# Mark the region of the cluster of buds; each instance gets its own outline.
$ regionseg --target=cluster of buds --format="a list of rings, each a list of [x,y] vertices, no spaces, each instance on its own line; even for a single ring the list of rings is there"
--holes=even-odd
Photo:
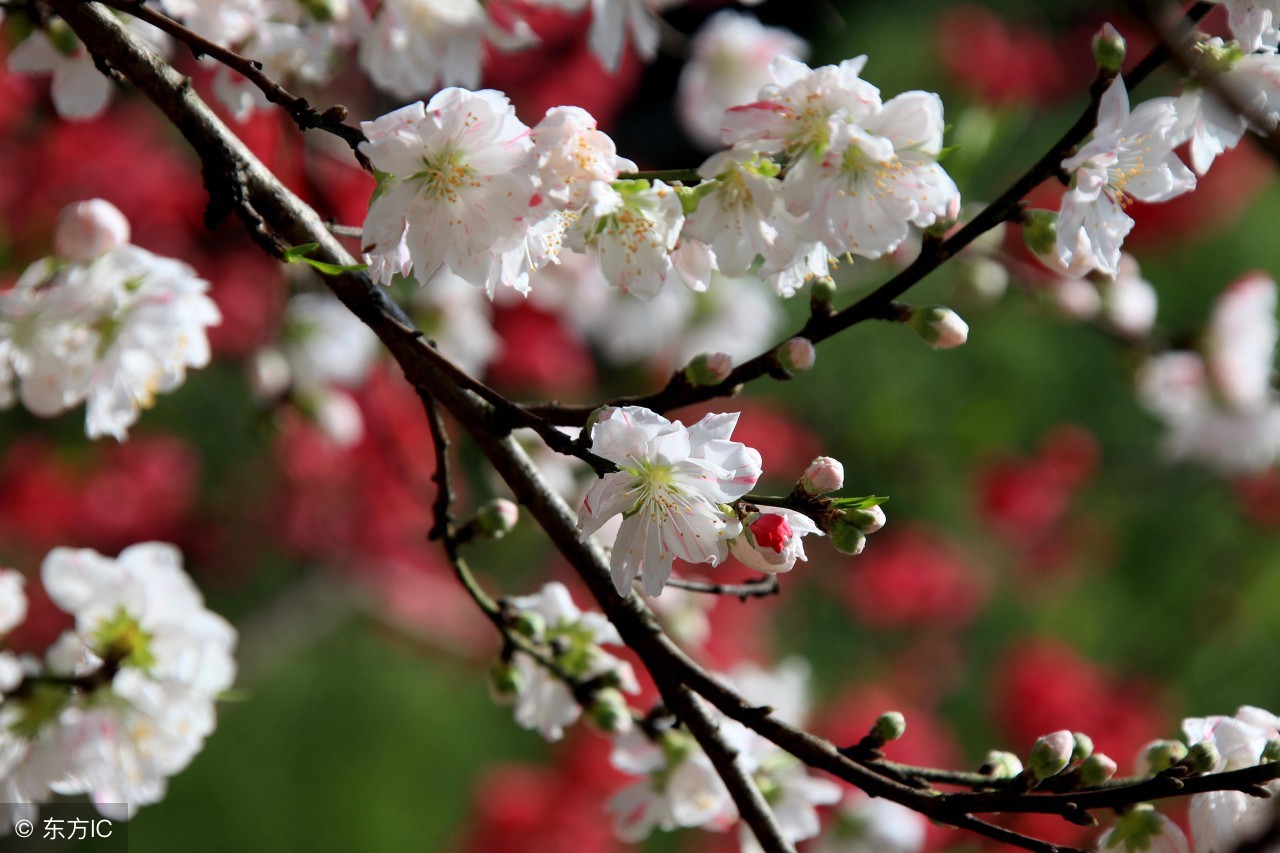
[[[1028,758],[1026,767],[1015,774],[1029,789],[1052,777],[1065,777],[1071,774],[1074,785],[1093,786],[1100,785],[1112,777],[1117,771],[1116,761],[1101,753],[1095,753],[1092,739],[1083,733],[1060,730],[1039,738],[1034,745]]]

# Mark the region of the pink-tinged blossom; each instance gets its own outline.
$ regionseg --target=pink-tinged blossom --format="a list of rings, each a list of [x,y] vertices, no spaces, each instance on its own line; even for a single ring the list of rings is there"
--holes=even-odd
[[[677,95],[678,115],[685,130],[701,148],[714,151],[720,147],[721,118],[725,110],[754,100],[761,88],[771,82],[769,67],[775,57],[784,55],[803,60],[809,51],[806,42],[788,30],[763,26],[751,15],[731,10],[723,10],[712,16],[696,33],[690,45],[691,58],[682,68]]]
[[[1229,27],[1245,52],[1252,53],[1261,49],[1274,52],[1280,39],[1280,0],[1213,0],[1227,7]]]
[[[130,228],[128,221],[117,207],[102,199],[91,200],[70,204],[59,213],[54,229],[54,246],[58,255],[69,260],[88,263],[105,253],[129,242]]]
[[[1101,97],[1093,139],[1076,154],[1062,162],[1062,168],[1073,177],[1073,187],[1064,195],[1058,223],[1057,253],[1064,266],[1072,267],[1082,242],[1087,245],[1096,269],[1110,276],[1117,276],[1121,245],[1135,223],[1123,209],[1130,201],[1163,202],[1195,188],[1195,176],[1172,152],[1178,141],[1174,128],[1178,118],[1173,98],[1158,98],[1146,101],[1130,112],[1128,95],[1122,78],[1117,78]]]
[[[1228,473],[1257,472],[1270,466],[1280,455],[1280,401],[1270,386],[1278,332],[1276,317],[1276,284],[1264,274],[1254,274],[1235,283],[1221,296],[1215,306],[1203,344],[1203,355],[1185,351],[1168,351],[1149,360],[1138,373],[1139,399],[1169,427],[1166,444],[1172,456],[1198,459]]]
[[[1235,850],[1244,842],[1260,836],[1271,823],[1274,810],[1268,801],[1237,791],[1215,791],[1192,796],[1190,808],[1190,819],[1195,848],[1200,853]],[[1181,727],[1189,745],[1207,741],[1215,746],[1220,758],[1213,772],[1227,772],[1257,765],[1269,740],[1280,737],[1280,720],[1269,712],[1259,708],[1244,706],[1232,717],[1186,718]],[[1280,783],[1272,782],[1264,786],[1274,794],[1280,791]]]
[[[867,60],[865,55],[846,60],[837,66],[824,66],[814,69],[795,59],[779,55],[769,67],[773,82],[762,88],[756,101],[734,107],[725,112],[722,122],[721,141],[729,146],[744,143],[762,153],[785,153],[794,158],[820,155],[830,143],[832,123],[858,123],[879,110],[881,105],[879,90],[859,76]]]
[[[688,562],[719,564],[727,554],[728,541],[741,531],[738,519],[723,507],[747,494],[761,475],[759,452],[730,439],[738,414],[708,415],[690,428],[639,407],[611,408],[593,428],[591,450],[622,469],[605,475],[593,484],[579,512],[579,527],[584,540],[617,514],[625,517],[612,549],[611,572],[619,595],[628,595],[637,576],[642,578],[645,595],[660,595],[677,557]]]
[[[606,811],[613,815],[615,833],[622,841],[637,842],[647,838],[654,829],[668,831],[684,827],[724,828],[736,818],[737,811],[724,783],[706,755],[688,735],[677,731],[664,734],[660,743],[654,743],[634,728],[630,733],[615,739],[610,761],[615,768],[625,773],[642,778],[614,794],[606,805]]]
[[[589,203],[570,233],[574,248],[587,247],[592,249],[609,284],[646,302],[656,297],[674,268],[672,254],[676,247],[684,221],[681,203],[674,190],[661,181],[639,181],[610,184],[594,180],[588,187]]]
[[[364,253],[370,258],[371,272],[386,284],[395,271],[403,272],[406,253],[416,280],[425,285],[445,268],[492,295],[498,284],[515,284],[503,271],[510,266],[504,255],[527,253],[528,216],[537,188],[529,130],[516,116],[506,97],[490,89],[473,92],[451,87],[436,94],[425,107],[420,101],[361,125],[369,141],[360,146],[375,168],[389,175],[381,192],[373,199],[364,226]]]
[[[1158,309],[1158,299],[1154,287],[1143,277],[1136,261],[1131,255],[1122,254],[1118,266],[1118,274],[1115,278],[1099,280],[1097,284],[1102,303],[1101,310],[1104,321],[1110,326],[1125,335],[1135,338],[1140,338],[1148,334],[1154,326]]]
[[[592,181],[613,182],[622,171],[635,171],[635,163],[618,156],[614,142],[608,135],[598,129],[596,119],[583,109],[572,106],[559,106],[548,110],[543,119],[531,130],[541,187],[540,194],[546,201],[571,210],[579,209],[589,202],[588,187]]]
[[[802,540],[805,535],[823,535],[811,519],[801,513],[781,508],[760,506],[758,515],[745,519],[743,533],[730,542],[730,551],[746,568],[772,574],[789,572],[798,560],[807,560]]]

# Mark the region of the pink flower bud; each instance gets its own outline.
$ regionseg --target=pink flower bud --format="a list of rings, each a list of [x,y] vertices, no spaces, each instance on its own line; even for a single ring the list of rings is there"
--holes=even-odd
[[[692,359],[685,370],[686,377],[692,384],[700,386],[716,385],[725,380],[733,369],[733,360],[731,356],[722,352],[700,354]]]
[[[1075,738],[1070,730],[1061,730],[1039,738],[1032,749],[1027,768],[1037,779],[1043,779],[1058,774],[1067,767],[1071,760],[1075,747]]]
[[[794,532],[784,515],[770,513],[761,515],[749,528],[758,545],[763,548],[768,547],[776,552],[781,553],[790,539],[794,536]]]
[[[914,309],[909,322],[925,342],[935,349],[946,349],[959,346],[966,343],[969,329],[967,324],[958,314],[944,306],[927,306]]]
[[[815,496],[838,491],[844,486],[844,471],[842,463],[834,458],[823,456],[814,459],[806,469],[801,479],[801,487],[807,494]]]
[[[782,344],[777,351],[778,364],[791,373],[800,373],[812,369],[816,360],[816,351],[812,342],[802,337],[794,337]]]
[[[1093,39],[1092,44],[1093,53],[1098,67],[1107,71],[1116,72],[1120,71],[1126,55],[1127,46],[1125,40],[1115,28],[1109,23],[1105,23]]]
[[[101,198],[69,204],[62,210],[57,219],[54,232],[54,246],[58,255],[69,260],[88,263],[105,253],[127,243],[130,237],[130,227],[127,220],[118,208]]]
[[[519,510],[517,505],[509,499],[499,498],[491,501],[479,508],[476,515],[476,524],[479,532],[491,538],[498,539],[510,532],[516,527],[519,517]]]

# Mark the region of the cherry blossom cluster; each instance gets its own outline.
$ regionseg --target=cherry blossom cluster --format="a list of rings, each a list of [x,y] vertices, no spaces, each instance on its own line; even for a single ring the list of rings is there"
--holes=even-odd
[[[799,504],[800,509],[752,503],[748,494],[762,474],[760,453],[731,438],[739,414],[711,414],[689,427],[640,407],[609,407],[599,412],[590,431],[591,451],[619,468],[596,479],[580,506],[578,524],[584,541],[620,518],[612,532],[610,567],[617,593],[628,596],[638,578],[646,596],[660,596],[677,558],[689,563],[718,565],[731,553],[749,568],[772,574],[789,572],[798,560],[807,560],[802,539],[808,535],[824,536],[823,530],[805,511],[822,506],[821,521],[838,551],[860,554],[867,536],[884,526],[885,515],[872,499],[844,508],[839,503],[816,497],[843,488],[843,466],[836,460],[821,456],[809,466],[797,487],[798,494],[815,500],[812,507]]]
[[[364,225],[365,254],[375,278],[386,283],[397,273],[427,284],[446,270],[493,294],[500,286],[528,292],[532,273],[558,261],[562,248],[593,254],[609,284],[645,300],[655,299],[673,273],[693,291],[707,291],[713,271],[739,277],[754,272],[782,295],[793,295],[810,277],[828,278],[833,258],[845,254],[877,259],[904,244],[912,230],[955,220],[959,210],[959,190],[937,162],[942,153],[943,111],[938,96],[911,91],[882,104],[878,90],[859,76],[866,57],[816,69],[782,55],[770,65],[771,80],[750,103],[727,109],[722,122],[722,140],[734,146],[711,157],[697,171],[702,180],[695,187],[671,186],[661,180],[622,180],[621,174],[635,170],[583,109],[555,107],[532,129],[520,122],[506,98],[496,91],[451,89],[362,125],[368,141],[360,147],[383,178]]]
[[[1192,795],[1189,816],[1192,839],[1190,845],[1179,825],[1148,805],[1139,805],[1122,814],[1115,825],[1099,838],[1099,849],[1154,850],[1175,853],[1209,853],[1237,849],[1260,838],[1275,820],[1272,800],[1237,790],[1223,790]],[[1183,741],[1152,741],[1138,757],[1139,775],[1153,775],[1180,764],[1196,773],[1216,773],[1241,769],[1280,760],[1280,717],[1260,708],[1244,706],[1234,716],[1188,717],[1182,722]],[[1269,782],[1262,786],[1272,796],[1280,792],[1280,783]]]
[[[1195,189],[1197,175],[1205,175],[1217,156],[1238,144],[1249,123],[1268,133],[1280,122],[1280,56],[1276,52],[1272,4],[1230,0],[1230,22],[1236,42],[1204,37],[1195,45],[1201,71],[1215,75],[1215,81],[1250,107],[1251,115],[1243,116],[1196,80],[1189,81],[1180,95],[1152,98],[1131,109],[1123,78],[1117,77],[1102,95],[1092,139],[1060,164],[1072,183],[1063,199],[1056,230],[1056,245],[1051,262],[1072,276],[1095,270],[1112,277],[1118,276],[1122,244],[1135,223],[1124,210],[1132,201],[1163,202]],[[1095,40],[1095,51],[1101,67],[1117,70],[1124,55],[1124,40],[1108,25]],[[1187,142],[1192,169],[1183,163],[1173,150]]]
[[[185,769],[215,727],[215,701],[234,683],[236,630],[205,607],[202,596],[182,568],[182,556],[173,545],[151,542],[130,546],[114,560],[89,549],[55,548],[43,561],[40,581],[53,604],[74,618],[74,628],[63,633],[40,658],[0,650],[0,789],[8,806],[0,815],[0,828],[7,832],[17,819],[33,820],[38,804],[56,795],[87,795],[106,816],[123,819],[164,797],[168,778]],[[27,608],[23,575],[9,569],[0,571],[0,632],[7,634],[25,619]]]
[[[513,5],[466,0],[382,0],[371,15],[363,0],[146,0],[208,40],[257,61],[269,78],[289,84],[325,85],[341,72],[341,59],[355,47],[359,66],[379,89],[405,99],[435,91],[442,86],[478,87],[486,50],[515,51],[537,45],[538,38]],[[9,66],[17,72],[52,73],[54,102],[60,114],[67,119],[89,119],[107,106],[111,82],[97,72],[89,53],[60,20],[51,23],[48,35],[37,30],[12,55]],[[652,60],[657,53],[660,31],[658,13],[685,0],[529,0],[526,6],[579,14],[590,10],[589,46],[607,71],[617,71],[629,41],[644,60]],[[214,78],[214,94],[240,121],[270,103],[250,81],[226,67],[219,67]],[[131,28],[161,50],[168,44],[158,29],[129,18]]]
[[[546,584],[538,594],[510,599],[507,603],[515,630],[532,643],[547,650],[550,661],[559,671],[553,672],[527,652],[512,648],[491,672],[491,684],[498,701],[513,703],[516,722],[525,729],[535,729],[550,742],[561,739],[564,729],[579,720],[583,709],[567,681],[593,682],[592,716],[598,720],[608,716],[610,730],[622,731],[630,727],[631,718],[620,692],[637,693],[639,688],[630,665],[601,649],[602,645],[622,646],[622,641],[612,623],[600,613],[579,611],[565,585],[554,582]]]
[[[34,414],[49,418],[85,402],[87,435],[92,438],[108,435],[123,441],[142,408],[153,406],[157,394],[174,390],[184,382],[188,368],[207,366],[211,357],[206,329],[222,320],[217,307],[206,294],[208,286],[186,263],[158,256],[129,243],[130,226],[119,210],[106,201],[98,199],[69,205],[59,216],[54,235],[56,254],[31,264],[11,289],[0,294],[0,406],[11,406],[17,398]]]

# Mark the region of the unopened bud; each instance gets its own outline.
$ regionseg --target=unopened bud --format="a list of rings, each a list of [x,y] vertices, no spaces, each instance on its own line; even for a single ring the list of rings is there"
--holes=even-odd
[[[1182,762],[1194,773],[1199,774],[1209,773],[1216,770],[1221,760],[1221,755],[1214,743],[1210,741],[1202,741],[1191,746]]]
[[[689,757],[697,752],[699,748],[691,736],[678,730],[668,730],[661,735],[659,743],[668,769],[676,767]]]
[[[490,691],[495,701],[502,703],[509,701],[518,695],[523,687],[523,677],[517,667],[509,661],[498,660],[490,667],[489,674]]]
[[[685,375],[689,382],[696,386],[707,386],[719,384],[728,377],[733,368],[733,358],[726,353],[718,352],[716,353],[704,353],[694,357],[685,368]]]
[[[588,712],[590,721],[602,732],[608,734],[622,734],[631,729],[632,718],[629,706],[621,692],[613,688],[597,690]]]
[[[995,779],[1011,779],[1017,777],[1023,770],[1023,765],[1018,756],[1010,752],[993,750],[988,753],[980,769],[985,774]]]
[[[535,611],[524,610],[517,613],[511,620],[511,627],[515,633],[535,641],[541,640],[546,629],[546,620],[541,614]]]
[[[834,281],[828,278],[817,278],[812,280],[810,296],[812,302],[829,303],[834,299],[836,292],[836,287]]]
[[[791,373],[801,373],[812,369],[816,360],[816,349],[811,341],[803,337],[794,337],[779,346],[776,351],[776,358],[778,363],[782,368]]]
[[[478,535],[493,539],[500,539],[515,528],[519,518],[519,509],[515,503],[505,498],[499,498],[490,501],[480,507],[477,511],[475,518],[475,528]]]
[[[1060,730],[1038,739],[1032,749],[1026,769],[1037,779],[1043,779],[1056,775],[1066,768],[1070,762],[1075,744],[1074,737],[1069,730]]]
[[[1080,781],[1087,786],[1095,786],[1100,785],[1113,777],[1118,769],[1116,762],[1102,753],[1093,753],[1082,762],[1080,769]]]
[[[112,204],[101,198],[69,204],[59,213],[54,230],[54,246],[58,255],[66,259],[87,263],[107,252],[127,243],[130,237],[130,226],[122,212]]]
[[[960,346],[967,341],[969,327],[959,315],[945,306],[924,306],[913,308],[908,323],[928,345],[936,349],[946,349]]]
[[[1058,223],[1058,214],[1053,211],[1041,209],[1029,209],[1023,213],[1022,234],[1024,242],[1030,252],[1038,257],[1050,256],[1056,254]]]
[[[906,720],[902,713],[895,711],[890,711],[882,714],[876,721],[872,730],[872,736],[885,743],[899,739],[904,735],[906,728]]]
[[[844,479],[844,471],[842,463],[837,459],[825,456],[821,456],[814,459],[805,470],[800,481],[801,488],[807,495],[816,496],[831,493],[843,489]]]
[[[1105,23],[1093,39],[1092,44],[1093,55],[1098,68],[1111,72],[1120,72],[1126,55],[1126,41],[1110,23]]]
[[[1074,744],[1070,761],[1071,764],[1081,762],[1088,758],[1093,752],[1094,746],[1091,738],[1086,734],[1076,731],[1073,735]]]
[[[842,514],[830,524],[828,532],[832,546],[840,553],[856,556],[862,552],[866,543],[866,535],[857,525],[846,518],[846,514]]]
[[[1157,740],[1149,744],[1144,750],[1142,756],[1142,761],[1148,768],[1148,773],[1153,774],[1163,772],[1187,756],[1188,749],[1182,742],[1174,740]]]
[[[882,528],[886,522],[886,515],[882,508],[877,506],[853,510],[846,510],[844,516],[848,521],[858,527],[864,534],[869,535],[876,532]]]
[[[1260,763],[1271,763],[1280,760],[1280,739],[1274,738],[1268,740],[1260,756]]]

